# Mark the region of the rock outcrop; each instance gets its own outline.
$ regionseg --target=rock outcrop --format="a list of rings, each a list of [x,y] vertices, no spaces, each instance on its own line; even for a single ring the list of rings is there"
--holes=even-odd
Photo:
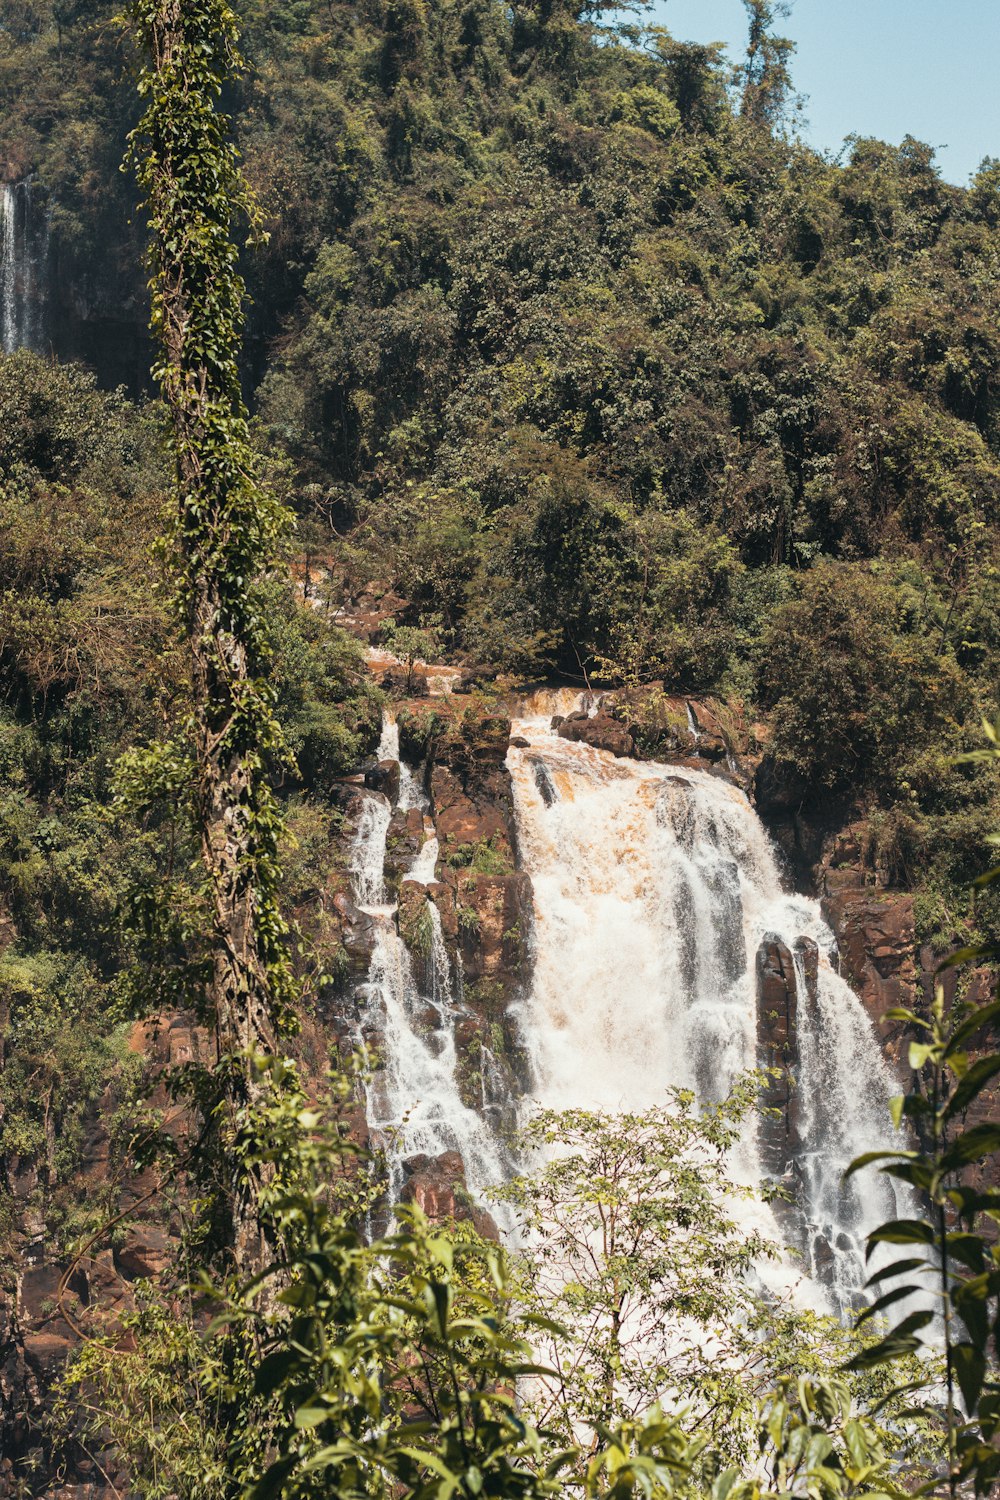
[[[499,1240],[499,1231],[491,1215],[471,1198],[466,1183],[462,1155],[456,1151],[449,1151],[435,1157],[421,1154],[408,1158],[403,1164],[404,1180],[400,1195],[403,1202],[416,1204],[432,1220],[469,1221],[483,1238]]]
[[[584,743],[618,757],[629,757],[635,754],[635,741],[626,726],[608,714],[600,712],[592,717],[583,712],[576,712],[558,721],[557,730],[559,736],[571,741]]]
[[[882,1041],[887,1056],[902,1076],[905,1069],[908,1035],[904,1026],[896,1021],[883,1026],[881,1020],[888,1010],[901,1005],[912,1009],[918,998],[918,970],[915,955],[916,943],[912,895],[886,892],[870,888],[856,889],[834,886],[822,899],[823,914],[837,937],[841,972],[860,997]]]
[[[775,935],[763,939],[756,956],[757,996],[757,1038],[759,1066],[769,1075],[761,1100],[765,1111],[760,1128],[763,1165],[775,1179],[784,1179],[793,1158],[801,1148],[801,1102],[797,1089],[799,1058],[797,1031],[800,1013],[815,1004],[819,954],[814,942],[800,939],[795,956]]]

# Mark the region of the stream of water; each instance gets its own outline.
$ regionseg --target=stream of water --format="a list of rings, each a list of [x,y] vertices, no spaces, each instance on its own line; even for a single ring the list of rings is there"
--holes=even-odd
[[[372,792],[366,798],[353,845],[351,868],[356,903],[374,922],[374,946],[366,981],[360,993],[360,1036],[368,1032],[379,1036],[380,1057],[367,1085],[367,1121],[389,1161],[390,1196],[398,1196],[406,1158],[419,1154],[434,1156],[457,1149],[462,1155],[468,1187],[476,1195],[505,1179],[510,1165],[483,1112],[463,1103],[459,1083],[455,1030],[463,1011],[461,978],[452,971],[436,903],[426,898],[421,926],[423,952],[419,966],[398,931],[396,904],[389,900],[384,877],[387,838],[392,810],[386,797]],[[429,833],[404,880],[424,887],[433,880],[439,844],[428,819]],[[410,768],[401,762],[399,805],[403,810],[428,808],[427,797]],[[387,717],[378,754],[379,760],[399,760],[398,727]],[[417,980],[418,966],[426,978]]]

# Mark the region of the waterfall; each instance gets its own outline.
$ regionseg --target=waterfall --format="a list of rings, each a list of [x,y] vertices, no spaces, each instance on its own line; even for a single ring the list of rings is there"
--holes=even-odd
[[[8,354],[21,347],[38,350],[44,346],[45,334],[49,244],[49,217],[47,205],[40,201],[31,177],[16,183],[6,183],[0,186],[0,348]]]
[[[854,1155],[894,1143],[887,1105],[896,1088],[861,1002],[835,971],[835,943],[815,901],[783,892],[775,857],[762,825],[744,795],[724,778],[685,768],[616,759],[589,746],[561,739],[550,730],[545,701],[537,695],[513,730],[521,745],[510,750],[522,865],[532,879],[535,906],[534,983],[520,1015],[537,1098],[545,1107],[632,1111],[663,1103],[668,1087],[691,1087],[704,1101],[721,1099],[739,1075],[759,1065],[756,956],[768,942],[793,955],[798,1011],[795,1029],[798,1044],[796,1141],[784,1164],[799,1201],[796,1235],[806,1264],[797,1295],[818,1304],[813,1272],[839,1309],[851,1304],[864,1280],[864,1236],[883,1218],[896,1216],[895,1187],[884,1178],[843,1186],[842,1171]],[[754,1185],[767,1175],[758,1128],[748,1130],[733,1163],[734,1177]],[[769,1209],[760,1204],[755,1222],[775,1239],[783,1236]]]
[[[358,995],[359,1013],[358,1040],[377,1037],[375,1064],[367,1086],[367,1118],[374,1137],[384,1149],[389,1167],[391,1197],[398,1197],[405,1159],[422,1153],[434,1158],[450,1151],[461,1152],[467,1186],[475,1196],[504,1179],[509,1168],[505,1155],[482,1113],[462,1102],[455,1026],[462,1014],[461,977],[453,975],[436,904],[426,897],[418,925],[417,954],[412,953],[398,930],[398,907],[388,899],[384,876],[386,845],[392,810],[386,797],[370,792],[365,798],[351,853],[351,873],[356,904],[373,920],[374,944],[367,978]],[[423,887],[433,881],[438,839],[428,836],[404,882]],[[410,768],[400,763],[400,808],[427,808],[427,797]],[[399,759],[398,726],[387,716],[378,753],[380,760]]]
[[[776,1212],[758,1199],[738,1209],[747,1225],[795,1250],[800,1259],[760,1268],[762,1280],[776,1293],[817,1308],[843,1310],[857,1302],[864,1277],[864,1237],[881,1220],[907,1214],[905,1192],[872,1172],[844,1185],[842,1172],[854,1155],[895,1144],[888,1106],[896,1087],[862,1003],[837,972],[835,942],[816,901],[783,891],[773,847],[746,797],[726,777],[684,767],[622,759],[558,736],[550,727],[552,707],[568,713],[597,700],[537,692],[523,704],[508,756],[518,829],[519,859],[534,888],[533,978],[518,1014],[535,1099],[549,1109],[636,1110],[663,1104],[671,1087],[691,1088],[703,1102],[722,1100],[738,1077],[760,1065],[768,962],[783,986],[791,1059],[781,1077],[781,1128],[750,1121],[730,1163],[735,1181],[755,1188],[767,1177],[780,1179],[795,1203]],[[460,1151],[473,1195],[503,1181],[511,1163],[491,1124],[500,1074],[495,1057],[481,1046],[472,1089],[455,1028],[464,1013],[461,972],[453,972],[432,891],[439,849],[427,793],[413,770],[400,760],[398,725],[387,714],[377,758],[400,763],[398,809],[424,814],[424,842],[403,879],[409,948],[383,876],[392,806],[380,792],[366,794],[350,859],[355,901],[371,918],[375,939],[369,971],[358,997],[358,1039],[376,1038],[377,1063],[368,1086],[368,1122],[389,1160],[392,1192],[399,1193],[406,1157]]]

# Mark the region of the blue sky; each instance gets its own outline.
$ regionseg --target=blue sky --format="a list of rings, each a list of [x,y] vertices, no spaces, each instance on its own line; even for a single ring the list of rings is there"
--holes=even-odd
[[[908,133],[938,148],[938,162],[947,180],[964,184],[985,155],[1000,156],[1000,0],[795,0],[790,18],[782,24],[782,32],[799,43],[792,71],[797,89],[807,96],[805,138],[818,148],[837,152],[847,134],[873,135],[897,144]],[[655,0],[651,18],[666,25],[681,40],[722,40],[736,57],[745,45],[745,14],[740,0]]]

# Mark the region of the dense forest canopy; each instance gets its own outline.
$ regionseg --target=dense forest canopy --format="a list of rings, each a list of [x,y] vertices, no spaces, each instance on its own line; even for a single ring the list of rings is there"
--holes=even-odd
[[[899,879],[933,865],[943,885],[976,869],[991,820],[989,779],[948,771],[943,760],[994,714],[997,665],[998,358],[997,281],[1000,168],[988,159],[967,191],[943,183],[927,145],[854,139],[835,163],[804,147],[785,126],[794,82],[774,6],[750,4],[749,54],[735,73],[718,48],[686,43],[616,7],[424,3],[303,4],[247,8],[248,69],[230,105],[271,236],[249,259],[253,336],[247,373],[260,434],[283,469],[308,547],[331,551],[345,597],[378,590],[408,600],[405,624],[428,628],[436,650],[519,675],[743,694],[772,722],[776,754],[801,776],[804,794],[869,797],[882,808],[880,860]],[[32,172],[51,202],[54,336],[86,307],[143,324],[135,188],[117,167],[135,111],[128,54],[109,5],[4,6],[0,37],[1,157],[9,178]]]

